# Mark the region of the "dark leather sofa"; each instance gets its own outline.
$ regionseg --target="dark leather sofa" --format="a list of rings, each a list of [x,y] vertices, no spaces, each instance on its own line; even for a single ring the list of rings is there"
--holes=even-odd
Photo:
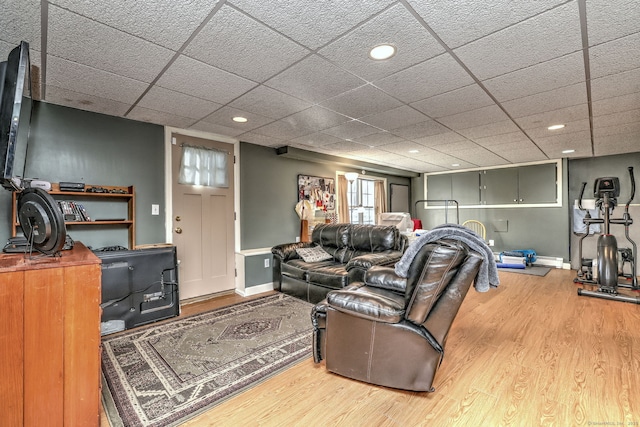
[[[277,245],[272,248],[273,260],[273,277],[274,289],[315,304],[324,299],[329,291],[343,288],[351,283],[363,280],[365,271],[375,265],[392,266],[401,258],[408,244],[407,238],[401,234],[395,226],[388,226],[346,224],[319,224],[313,230],[310,242],[300,242]],[[305,262],[297,252],[297,248],[308,248],[318,246],[331,255],[331,259],[314,262]]]
[[[330,292],[325,299],[314,307],[311,314],[313,326],[313,356],[316,363],[326,359],[326,370],[354,379],[378,385],[414,391],[434,391],[433,380],[444,354],[444,348],[448,333],[471,284],[477,279],[479,268],[486,258],[469,248],[465,243],[455,240],[445,239],[422,246],[410,264],[407,277],[400,277],[391,267],[373,267],[367,271],[363,282],[353,283],[343,289]]]

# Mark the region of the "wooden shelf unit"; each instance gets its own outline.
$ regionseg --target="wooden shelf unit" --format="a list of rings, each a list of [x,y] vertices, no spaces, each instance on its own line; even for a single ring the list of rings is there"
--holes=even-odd
[[[135,191],[134,186],[110,186],[86,185],[85,189],[96,187],[100,187],[108,191],[116,190],[121,193],[110,193],[112,192],[99,193],[83,191],[61,191],[58,183],[52,183],[52,188],[48,193],[53,196],[56,200],[70,199],[79,200],[107,200],[111,199],[115,202],[127,202],[127,219],[121,220],[64,221],[66,226],[85,226],[89,227],[102,225],[126,226],[128,230],[129,249],[135,249]],[[17,217],[17,195],[14,191],[12,194],[12,236],[15,237],[20,226]],[[93,219],[95,212],[90,212]]]

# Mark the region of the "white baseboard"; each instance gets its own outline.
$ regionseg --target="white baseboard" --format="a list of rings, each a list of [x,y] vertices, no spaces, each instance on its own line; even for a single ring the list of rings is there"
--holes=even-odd
[[[244,297],[250,296],[266,292],[273,290],[273,283],[271,282],[269,283],[263,284],[246,288],[243,291],[236,289],[236,293]]]
[[[537,258],[534,264],[544,266],[558,268],[565,268],[564,266],[563,259],[554,257],[537,256]]]

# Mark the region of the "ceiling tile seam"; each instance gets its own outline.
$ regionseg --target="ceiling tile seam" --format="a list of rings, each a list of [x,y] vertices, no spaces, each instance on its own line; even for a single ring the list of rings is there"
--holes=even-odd
[[[640,30],[634,32],[617,37],[591,45],[588,47],[598,47],[608,43],[618,41],[625,38],[635,36],[639,34]]]
[[[478,85],[494,102],[514,124],[538,149],[548,160],[549,157],[533,140],[526,132],[513,118],[504,107],[484,85],[478,78],[455,53],[439,36],[423,18],[414,10],[412,6],[408,4],[407,0],[399,0],[407,7],[409,11],[421,24],[451,56],[469,75]],[[510,161],[497,153],[493,153],[499,157],[508,162]]]
[[[127,117],[128,115],[159,80],[169,68],[180,56],[184,50],[202,30],[212,18],[226,2],[226,0],[219,0],[208,15],[203,20],[182,45],[174,54],[172,57],[153,80],[149,84],[140,96],[134,101],[129,109],[124,113],[123,117]]]
[[[595,157],[594,125],[593,122],[593,111],[592,100],[591,83],[590,68],[589,47],[587,25],[587,21],[586,0],[578,0],[578,7],[582,40],[583,56],[585,75],[585,86],[587,98],[587,103],[589,120],[591,149],[591,155]]]
[[[40,27],[41,56],[40,60],[41,62],[40,71],[40,91],[41,89],[40,97],[41,101],[46,99],[46,81],[47,73],[48,31],[48,1],[40,1],[40,20],[41,18]]]

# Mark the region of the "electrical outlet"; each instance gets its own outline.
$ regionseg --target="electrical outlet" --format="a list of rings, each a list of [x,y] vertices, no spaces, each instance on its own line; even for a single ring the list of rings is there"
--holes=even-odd
[[[298,242],[300,242],[300,237],[296,237],[295,241]]]
[[[488,244],[491,248],[492,247],[495,245],[495,241],[492,239],[490,239]]]
[[[270,262],[269,258],[265,258],[267,259],[264,259],[264,268],[269,268],[270,266]]]
[[[152,215],[159,215],[159,205],[157,204],[152,204]]]

